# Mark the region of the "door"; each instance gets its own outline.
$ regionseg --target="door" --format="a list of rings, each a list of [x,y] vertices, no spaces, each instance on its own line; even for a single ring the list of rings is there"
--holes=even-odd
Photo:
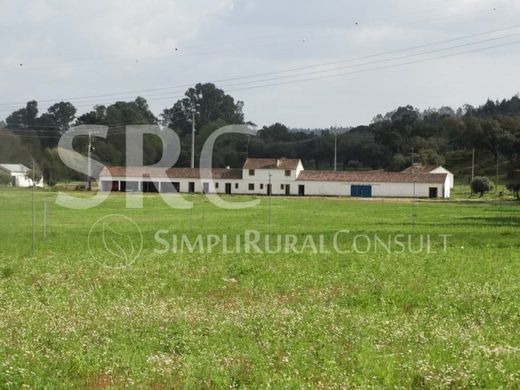
[[[368,185],[352,185],[351,188],[351,196],[354,197],[360,197],[367,198],[372,197],[372,186]]]
[[[178,182],[163,182],[161,185],[161,192],[164,193],[179,193],[180,191],[180,183]]]
[[[438,188],[434,187],[430,187],[429,190],[429,198],[437,198],[438,196]]]
[[[301,196],[305,196],[305,186],[303,185],[299,185],[298,188],[298,195]]]
[[[272,186],[271,184],[267,184],[267,194],[269,197],[272,193]]]
[[[209,183],[203,183],[203,193],[205,194],[209,193]]]
[[[193,182],[189,182],[189,187],[188,192],[190,193],[194,193],[195,191],[195,183]]]
[[[157,193],[158,191],[159,183],[155,183],[150,181],[144,181],[142,182],[143,188],[142,186],[143,190],[142,192],[147,193]]]
[[[225,186],[225,192],[227,195],[231,195],[232,191],[232,187],[231,183],[226,183]]]
[[[285,195],[288,196],[290,195],[290,185],[287,185],[286,183],[285,188]]]

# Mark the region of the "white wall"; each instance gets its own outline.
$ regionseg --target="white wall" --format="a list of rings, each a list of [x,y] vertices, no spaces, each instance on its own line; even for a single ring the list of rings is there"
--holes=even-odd
[[[240,181],[244,184],[244,194],[267,194],[267,188],[270,180],[272,187],[272,195],[285,195],[286,193],[285,186],[290,185],[290,194],[298,195],[296,178],[303,169],[301,162],[296,170],[290,170],[290,176],[285,176],[285,170],[279,169],[256,169],[254,175],[249,175],[249,170],[245,169],[243,171],[243,180]],[[254,190],[249,190],[249,185],[254,184]]]
[[[11,176],[15,181],[15,186],[18,187],[22,187],[26,188],[31,187],[33,186],[33,182],[32,179],[27,177],[26,174],[22,173],[12,173]],[[34,185],[37,187],[43,187],[43,179],[39,179],[41,180]]]
[[[305,185],[305,195],[326,196],[350,196],[351,192],[351,185],[372,185],[372,197],[400,197],[407,198],[418,197],[429,198],[429,189],[433,187],[437,188],[439,198],[445,197],[449,197],[449,187],[443,185],[438,183],[431,184],[423,183],[416,183],[414,188],[414,183],[349,183],[329,182],[307,181],[300,181],[295,184],[301,184]],[[295,194],[297,195],[298,186],[295,186]]]
[[[216,193],[225,194],[225,183],[231,183],[231,194],[245,194],[249,193],[246,186],[243,181],[235,179],[227,180],[217,179],[219,180],[213,180],[213,186],[209,180],[177,178],[168,180],[161,178],[150,179],[139,177],[112,177],[109,181],[109,177],[101,177],[100,182],[102,183],[101,190],[106,191],[110,190],[112,184],[105,184],[113,181],[138,182],[140,183],[138,191],[142,191],[142,182],[148,182],[152,181],[159,184],[159,190],[164,189],[163,183],[179,183],[179,189],[181,193],[189,193],[189,183],[194,183],[194,189],[196,193],[201,193],[203,190],[203,183],[209,183],[209,193]]]
[[[439,198],[450,198],[450,186],[449,175],[444,183],[415,183],[415,190],[414,183],[361,183],[306,181],[293,181],[284,175],[284,171],[272,170],[273,174],[271,178],[272,190],[272,195],[286,195],[285,186],[290,185],[290,195],[299,195],[299,185],[305,185],[305,195],[314,196],[351,196],[351,185],[372,185],[372,197],[402,197],[406,198],[419,197],[428,198],[431,186],[437,188]],[[209,193],[225,194],[225,183],[231,183],[231,194],[254,194],[266,195],[269,179],[268,170],[261,170],[262,174],[245,180],[235,179],[226,180],[218,179],[213,181],[214,186],[218,183],[218,187],[209,186]],[[171,179],[168,181],[180,183],[180,193],[189,193],[189,183],[193,182],[195,186],[195,193],[203,193],[203,182],[212,183],[208,180],[192,179]],[[113,177],[113,181],[141,182],[151,180],[138,177]],[[167,182],[168,180],[155,178],[153,182]],[[249,190],[249,184],[254,184],[254,190]],[[105,185],[101,189],[106,191],[110,188]],[[102,177],[101,181],[108,179]],[[143,189],[141,184],[139,190]]]
[[[350,196],[350,187],[347,183],[333,182],[306,181],[305,181],[299,181],[293,184],[294,190],[291,187],[291,193],[298,196],[298,185],[305,185],[305,195],[314,196]]]
[[[438,197],[442,198],[444,193],[442,184],[436,183],[432,184],[424,183],[378,183],[373,185],[373,197],[412,197],[429,198],[429,189],[433,187],[437,189]]]
[[[431,173],[443,174],[447,174],[448,178],[448,185],[450,189],[453,189],[454,187],[454,175],[446,169],[442,167],[438,167],[430,172]]]

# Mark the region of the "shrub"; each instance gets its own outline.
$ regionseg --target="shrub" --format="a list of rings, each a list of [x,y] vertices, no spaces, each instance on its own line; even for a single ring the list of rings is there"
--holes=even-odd
[[[520,199],[520,183],[516,183],[516,184],[511,183],[506,185],[506,188],[513,193],[514,197],[515,195],[517,199]]]
[[[480,197],[483,197],[485,193],[490,192],[493,188],[493,183],[486,177],[482,177],[476,176],[471,183],[471,189],[473,193],[481,194],[480,195]]]

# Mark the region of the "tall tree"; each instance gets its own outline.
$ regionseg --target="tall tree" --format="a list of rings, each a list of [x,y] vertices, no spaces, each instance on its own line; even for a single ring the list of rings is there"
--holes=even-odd
[[[201,128],[214,121],[221,120],[227,124],[240,124],[244,123],[243,102],[239,101],[235,102],[234,98],[215,86],[214,84],[208,83],[204,84],[198,84],[193,88],[187,90],[184,98],[177,101],[172,108],[165,109],[161,115],[163,124],[179,132],[180,137],[191,133],[191,123],[192,111],[195,110],[195,118],[197,128]]]
[[[8,128],[13,129],[20,129],[29,128],[35,124],[35,121],[38,115],[38,102],[34,101],[27,102],[26,107],[15,111],[6,118],[6,124]]]
[[[60,131],[62,133],[68,130],[75,117],[77,111],[75,107],[69,102],[64,102],[62,101],[51,106],[48,110],[48,114],[51,115],[56,125]]]

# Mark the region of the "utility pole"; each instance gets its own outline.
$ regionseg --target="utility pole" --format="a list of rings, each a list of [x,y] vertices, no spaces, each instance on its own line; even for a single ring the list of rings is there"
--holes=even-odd
[[[418,213],[418,203],[416,195],[416,180],[414,177],[413,186],[413,202],[412,223],[412,235],[415,236],[416,232],[416,224]]]
[[[87,164],[87,191],[91,191],[92,187],[91,183],[92,173],[91,159],[92,155],[92,151],[96,149],[92,146],[92,137],[100,133],[96,131],[89,131],[88,138],[88,146],[87,155],[88,159]]]
[[[35,162],[33,157],[32,162],[32,251],[34,254],[35,248],[35,226],[36,221],[35,200]]]
[[[271,179],[272,175],[269,171],[268,192],[268,230],[269,240],[271,236],[271,203],[272,185],[272,181]]]
[[[334,133],[334,171],[337,171],[337,129]]]
[[[191,148],[191,168],[195,168],[195,105],[192,105],[191,111],[192,117],[192,121],[191,119],[192,125],[192,129]]]
[[[44,202],[44,206],[43,223],[43,239],[45,240],[47,236],[47,202]]]
[[[248,139],[246,149],[246,156],[248,159],[249,155],[249,146],[251,138],[251,136],[248,136]]]
[[[497,150],[496,161],[496,178],[495,193],[498,193],[499,177],[499,155]]]
[[[88,148],[87,155],[88,159],[87,164],[88,164],[87,171],[87,191],[91,191],[91,161],[92,141],[92,133],[93,132],[89,131],[88,138]]]
[[[473,148],[472,151],[472,164],[471,177],[471,181],[473,181],[475,172],[475,148]]]
[[[191,101],[191,118],[192,128],[191,151],[191,168],[195,168],[195,131],[196,127],[195,120],[195,115],[200,104],[199,103],[203,97],[202,91],[194,96],[194,100]]]

